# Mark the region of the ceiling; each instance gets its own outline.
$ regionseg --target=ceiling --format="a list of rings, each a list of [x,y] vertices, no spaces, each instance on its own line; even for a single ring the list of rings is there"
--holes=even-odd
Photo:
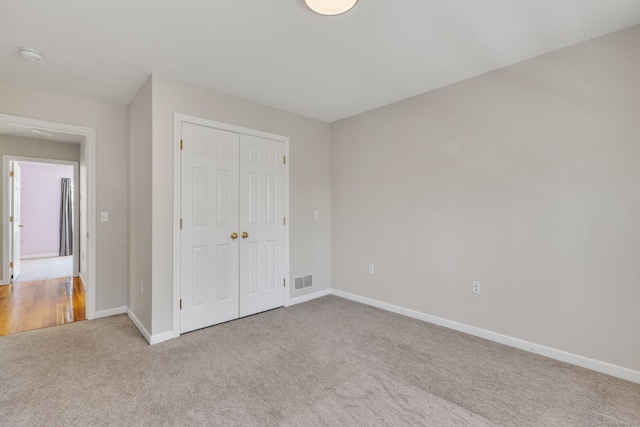
[[[0,4],[0,79],[127,105],[151,72],[327,122],[331,122],[530,58],[640,23],[640,0],[361,0],[352,11],[340,16],[324,17],[309,11],[302,0],[120,0],[98,1],[76,0],[3,0]],[[31,47],[42,52],[45,58],[37,63],[23,61],[18,54],[19,47]]]

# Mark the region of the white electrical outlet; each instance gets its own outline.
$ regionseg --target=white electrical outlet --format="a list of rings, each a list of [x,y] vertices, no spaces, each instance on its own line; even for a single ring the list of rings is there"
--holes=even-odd
[[[369,274],[374,274],[374,266],[373,264],[369,264],[368,269]]]
[[[481,283],[477,281],[473,281],[472,284],[472,293],[475,294],[480,295],[481,293]]]

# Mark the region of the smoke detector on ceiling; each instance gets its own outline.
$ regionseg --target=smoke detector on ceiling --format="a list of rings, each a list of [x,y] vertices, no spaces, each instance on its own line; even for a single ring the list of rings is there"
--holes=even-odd
[[[38,51],[34,49],[28,48],[24,48],[24,47],[19,49],[20,54],[23,59],[35,62],[42,60],[42,54]]]

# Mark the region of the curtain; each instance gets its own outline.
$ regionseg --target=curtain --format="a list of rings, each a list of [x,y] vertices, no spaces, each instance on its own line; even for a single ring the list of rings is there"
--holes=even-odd
[[[60,222],[60,241],[59,256],[68,256],[73,254],[73,233],[72,226],[73,222],[72,213],[72,199],[71,178],[62,178],[61,183],[61,199]]]

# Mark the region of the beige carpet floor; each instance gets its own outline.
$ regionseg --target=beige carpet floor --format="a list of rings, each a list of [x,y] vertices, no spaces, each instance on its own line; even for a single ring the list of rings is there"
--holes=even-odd
[[[280,309],[183,335],[178,339],[150,347],[125,315],[49,328],[0,338],[0,425],[23,426],[99,425],[340,426],[397,426],[410,425],[433,426],[640,426],[640,385],[635,384],[332,296],[284,309]]]

